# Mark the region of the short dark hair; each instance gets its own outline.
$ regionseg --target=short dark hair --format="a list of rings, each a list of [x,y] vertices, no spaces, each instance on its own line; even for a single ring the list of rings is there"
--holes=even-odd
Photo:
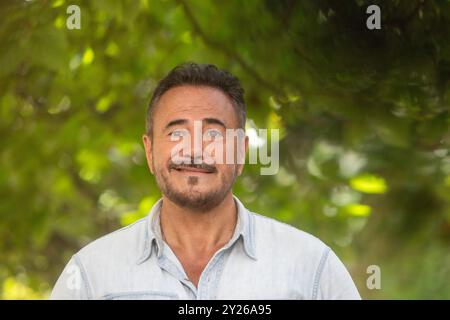
[[[240,128],[244,129],[246,120],[246,108],[244,98],[244,91],[237,77],[226,71],[222,70],[211,64],[199,64],[192,62],[188,62],[179,65],[174,68],[162,79],[158,83],[154,91],[148,107],[146,121],[146,131],[148,135],[152,135],[153,119],[153,113],[155,105],[163,94],[170,89],[176,87],[184,85],[207,86],[215,88],[220,90],[230,98],[237,114]]]

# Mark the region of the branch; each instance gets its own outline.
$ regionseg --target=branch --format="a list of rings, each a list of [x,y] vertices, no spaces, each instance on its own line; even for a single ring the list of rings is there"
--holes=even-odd
[[[209,37],[202,29],[199,23],[196,19],[189,7],[184,0],[177,0],[182,6],[187,18],[191,24],[194,30],[203,40],[206,44],[222,52],[227,56],[238,63],[244,71],[245,71],[254,78],[257,82],[277,95],[281,94],[282,90],[271,83],[266,81],[263,77],[256,72],[245,60],[236,53],[212,38]]]

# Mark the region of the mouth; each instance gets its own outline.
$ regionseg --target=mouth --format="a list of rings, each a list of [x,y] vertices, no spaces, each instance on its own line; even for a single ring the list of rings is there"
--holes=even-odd
[[[172,169],[183,174],[196,175],[210,174],[214,173],[213,171],[201,168],[189,167],[177,167]]]

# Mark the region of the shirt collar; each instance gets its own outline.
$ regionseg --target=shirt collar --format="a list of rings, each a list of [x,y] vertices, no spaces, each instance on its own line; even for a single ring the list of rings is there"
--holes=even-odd
[[[157,257],[160,257],[162,253],[163,242],[160,225],[160,211],[162,204],[162,199],[159,199],[153,206],[145,219],[146,223],[145,229],[144,240],[139,252],[140,254],[137,264],[141,264],[151,256],[152,252],[156,250]],[[233,195],[237,208],[238,213],[237,222],[234,234],[232,238],[233,243],[242,237],[243,241],[243,247],[246,254],[252,259],[256,260],[255,249],[254,226],[253,215],[248,211],[237,197]]]

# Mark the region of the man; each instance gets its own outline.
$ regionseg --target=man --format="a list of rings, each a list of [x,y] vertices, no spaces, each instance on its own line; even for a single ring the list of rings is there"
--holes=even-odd
[[[232,193],[232,186],[243,169],[242,157],[248,147],[248,138],[237,135],[231,136],[226,132],[244,129],[246,118],[244,92],[237,78],[227,72],[210,65],[187,63],[177,67],[158,83],[151,100],[147,116],[147,131],[143,138],[148,165],[162,193],[162,198],[153,207],[147,217],[97,240],[86,246],[73,256],[55,285],[51,298],[56,299],[361,299],[348,272],[333,251],[318,239],[291,226],[249,211],[243,205]],[[222,149],[232,153],[231,161],[223,161]],[[184,140],[180,149],[180,139]]]

